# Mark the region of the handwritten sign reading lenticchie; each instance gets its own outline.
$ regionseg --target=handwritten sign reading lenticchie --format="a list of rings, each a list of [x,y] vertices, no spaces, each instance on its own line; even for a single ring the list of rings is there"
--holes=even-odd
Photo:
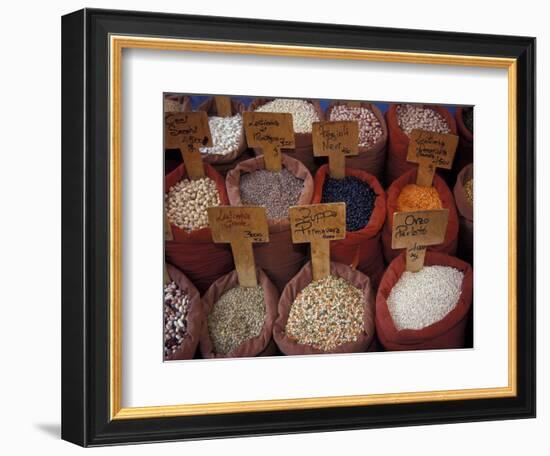
[[[419,164],[416,184],[431,187],[436,168],[451,169],[456,150],[458,143],[458,136],[450,134],[441,134],[423,130],[416,129],[411,132],[407,156],[407,161]]]
[[[253,287],[257,285],[257,281],[252,243],[257,242],[261,243],[269,241],[269,235],[266,212],[264,207],[254,206],[219,206],[207,208],[209,220],[213,241],[217,243],[230,243],[240,286]]]
[[[312,130],[314,156],[328,156],[330,176],[337,179],[341,179],[345,177],[345,157],[349,155],[358,155],[359,130],[357,121],[327,121],[325,122],[314,122]]]
[[[344,239],[346,235],[346,207],[345,203],[328,203],[324,204],[319,204],[299,206],[293,206],[289,208],[289,213],[292,239],[294,243],[310,243],[311,247],[311,256],[313,271],[313,279],[316,280],[322,279],[330,274],[330,241],[335,240]]]
[[[250,147],[254,147],[261,148],[264,156],[265,166],[267,170],[274,171],[281,171],[281,149],[293,149],[295,145],[292,116],[291,114],[287,113],[247,112],[243,112],[243,119],[247,142]]]
[[[192,180],[204,177],[204,168],[199,150],[199,148],[204,146],[211,147],[213,144],[209,127],[207,114],[203,111],[193,112],[169,113],[165,115],[165,148],[174,149],[179,149],[182,155],[187,174]]]
[[[427,246],[441,244],[444,240],[447,228],[449,209],[447,209],[406,212],[397,212],[393,214],[392,249],[397,249],[406,248],[406,270],[415,272],[421,270],[424,263],[426,248]]]
[[[215,96],[214,99],[216,110],[217,115],[220,117],[227,117],[231,116],[231,102],[229,97],[227,96]]]

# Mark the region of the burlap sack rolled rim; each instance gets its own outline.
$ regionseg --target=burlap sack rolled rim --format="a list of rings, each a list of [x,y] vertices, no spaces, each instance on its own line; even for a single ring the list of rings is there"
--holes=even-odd
[[[185,360],[192,359],[195,353],[199,343],[201,335],[203,320],[203,309],[200,294],[197,289],[181,270],[166,262],[167,273],[180,289],[188,296],[190,304],[187,319],[187,333],[182,343],[174,353],[164,356],[164,361]]]
[[[464,107],[457,107],[455,114],[455,120],[457,127],[458,132],[461,138],[469,143],[473,143],[473,134],[466,126],[464,122],[463,117]]]
[[[457,209],[460,215],[466,219],[470,222],[473,222],[473,207],[468,200],[465,191],[464,186],[468,180],[473,179],[473,164],[469,164],[464,167],[457,176],[457,180],[454,187],[453,192],[456,204]]]
[[[340,345],[329,351],[325,351],[306,345],[298,343],[287,336],[285,330],[291,308],[299,292],[312,282],[312,264],[310,260],[287,285],[284,289],[279,300],[278,315],[273,328],[273,336],[280,350],[287,355],[301,355],[347,353],[365,352],[370,345],[375,333],[374,310],[374,300],[369,277],[362,273],[346,265],[334,262],[330,264],[331,275],[343,278],[349,283],[363,291],[364,302],[363,323],[363,330],[356,341]]]
[[[225,292],[238,286],[238,279],[236,269],[214,281],[202,298],[203,310],[203,322],[200,339],[200,350],[204,358],[221,358],[254,357],[258,355],[267,349],[272,338],[273,325],[277,317],[277,308],[279,297],[279,293],[267,276],[260,268],[256,268],[258,283],[263,288],[266,311],[266,319],[259,335],[242,343],[230,353],[226,354],[221,354],[215,353],[208,327],[208,316],[212,310],[215,304]]]
[[[236,149],[226,154],[209,154],[201,153],[204,162],[215,165],[220,164],[226,164],[234,161],[247,149],[247,145],[244,130],[244,125],[242,126],[238,144]],[[214,98],[210,97],[202,102],[198,107],[196,111],[206,111],[209,117],[217,115],[215,108]],[[231,99],[231,115],[241,114],[245,109],[244,103]]]
[[[232,170],[227,173],[225,182],[229,203],[233,206],[240,206],[242,203],[240,192],[240,178],[242,173],[249,173],[265,169],[265,164],[263,156],[259,156],[241,162]],[[290,157],[285,154],[281,154],[282,158],[282,167],[285,168],[298,178],[304,181],[302,192],[296,204],[297,205],[303,205],[310,204],[313,196],[314,183],[311,174],[305,166],[300,161]],[[270,232],[274,232],[289,229],[290,226],[289,217],[278,219],[268,219],[268,224]]]
[[[392,289],[405,270],[405,253],[402,253],[391,262],[381,280],[376,297],[376,326],[379,338],[383,339],[393,344],[406,345],[412,345],[436,338],[446,333],[465,319],[471,307],[473,291],[473,270],[469,264],[457,258],[441,253],[427,250],[424,266],[440,265],[454,267],[464,273],[461,295],[455,308],[439,321],[419,330],[409,329],[397,330],[387,304],[387,300]],[[396,268],[398,273],[394,272]]]
[[[171,95],[165,95],[165,100],[175,101],[179,104],[179,108],[176,112],[182,112],[191,111],[191,100],[189,96],[186,96],[174,94],[169,94]],[[166,111],[164,112],[168,112],[170,111]]]

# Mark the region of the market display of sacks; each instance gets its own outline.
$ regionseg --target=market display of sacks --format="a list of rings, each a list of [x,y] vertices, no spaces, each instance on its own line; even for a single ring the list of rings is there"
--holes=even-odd
[[[474,220],[473,205],[468,199],[465,188],[466,183],[473,179],[473,165],[471,164],[463,168],[458,175],[454,190],[454,195],[459,218],[459,231],[458,256],[472,264],[473,258],[473,248]]]
[[[203,307],[199,292],[187,277],[178,269],[170,264],[166,264],[167,271],[170,278],[177,286],[189,299],[189,304],[186,322],[186,332],[183,340],[174,353],[165,354],[165,361],[178,360],[184,360],[193,358],[199,343],[201,335],[203,320]]]
[[[385,268],[382,252],[381,234],[386,218],[386,198],[384,190],[376,178],[365,171],[346,167],[345,172],[346,176],[352,176],[368,184],[377,196],[367,225],[356,231],[347,231],[345,239],[341,240],[334,240],[330,242],[330,254],[333,261],[353,267],[364,273],[371,279],[373,286],[377,286]],[[312,204],[322,203],[324,185],[326,180],[330,175],[328,165],[322,165],[315,175]],[[353,215],[348,212],[350,208],[346,207],[347,218]]]
[[[164,113],[177,112],[183,112],[192,110],[191,100],[189,96],[175,95],[166,95],[164,101]],[[171,172],[182,163],[181,151],[177,149],[165,149],[165,176]]]
[[[384,182],[386,151],[386,147],[388,136],[388,129],[384,116],[378,107],[371,103],[365,102],[361,102],[351,105],[347,102],[343,101],[333,101],[327,108],[325,117],[327,121],[340,120],[340,115],[336,115],[335,108],[340,107],[344,109],[350,110],[345,120],[357,120],[359,121],[359,138],[358,155],[346,156],[346,166],[368,172],[377,178],[379,182]],[[375,120],[358,120],[360,116],[366,114],[365,111],[369,111],[369,114],[373,116]],[[362,110],[363,113],[358,114],[351,110]],[[379,132],[376,136],[371,139],[372,132]],[[372,125],[377,121],[379,125],[379,129]],[[367,145],[361,143],[362,137]]]
[[[370,280],[366,275],[346,265],[334,262],[330,262],[330,274],[335,277],[343,279],[357,289],[362,296],[362,327],[354,340],[338,345],[327,350],[323,350],[312,345],[298,343],[294,338],[290,337],[287,331],[287,325],[292,307],[297,297],[313,280],[312,263],[308,262],[286,286],[279,300],[277,320],[275,322],[273,332],[274,338],[281,352],[287,355],[298,355],[332,353],[349,353],[370,351],[375,346],[374,297]],[[315,331],[316,335],[320,333],[329,333],[330,327],[328,331]],[[335,302],[329,297],[325,296],[324,298]],[[342,332],[340,327],[337,332]]]
[[[165,240],[165,259],[182,271],[197,288],[202,295],[212,283],[220,277],[230,272],[234,268],[231,250],[227,244],[215,244],[212,240],[212,235],[209,227],[189,231],[170,224],[173,240]],[[221,205],[229,205],[224,179],[220,175],[211,165],[204,164],[205,175],[215,182]],[[165,192],[188,176],[183,163],[165,177]]]
[[[388,264],[404,250],[401,249],[392,249],[392,240],[393,214],[398,211],[397,201],[400,194],[404,187],[409,184],[415,184],[417,177],[417,169],[412,169],[404,174],[393,182],[386,192],[386,220],[382,232],[382,239],[384,256]],[[453,195],[444,180],[436,173],[433,179],[433,187],[436,189],[441,201],[442,208],[447,208],[449,211],[447,227],[443,243],[437,245],[429,246],[428,250],[454,255],[457,250],[459,222]]]
[[[288,214],[285,218],[273,219],[268,218],[269,238],[269,243],[254,244],[254,255],[256,263],[271,279],[279,291],[283,290],[288,281],[298,272],[305,262],[306,258],[307,248],[304,244],[293,244],[291,234]],[[265,170],[264,157],[260,156],[240,163],[226,175],[226,185],[229,202],[233,206],[243,205],[241,194],[241,176],[246,173],[252,173],[259,170]],[[282,153],[282,168],[287,170],[294,176],[303,180],[303,188],[298,198],[296,205],[310,204],[313,196],[313,178],[305,166],[299,161]]]
[[[464,348],[465,330],[472,303],[473,285],[473,271],[470,265],[454,257],[441,253],[426,251],[424,267],[437,265],[450,267],[456,269],[464,274],[458,300],[455,307],[442,318],[434,323],[419,329],[397,329],[388,306],[388,298],[405,271],[406,263],[404,252],[395,258],[388,267],[380,283],[376,299],[376,332],[379,341],[386,350],[408,350]],[[412,309],[415,303],[410,302]],[[437,287],[437,283],[432,286]]]
[[[453,164],[453,177],[457,176],[460,171],[467,165],[473,163],[473,132],[469,127],[473,128],[473,108],[469,108],[457,107],[455,114],[455,118],[459,140]],[[471,116],[471,124],[467,125],[465,121],[465,116]]]
[[[283,152],[300,161],[309,171],[313,176],[319,165],[319,159],[315,158],[313,154],[312,129],[312,121],[324,121],[324,113],[318,101],[314,100],[290,100],[266,98],[259,98],[252,101],[248,109],[250,111],[255,111],[268,103],[276,101],[289,102],[299,101],[311,108],[311,112],[304,111],[303,117],[293,114],[293,120],[295,143],[295,148],[287,150],[282,149]],[[253,148],[257,156],[263,155],[262,150],[258,148]],[[291,112],[289,110],[284,109],[276,112]],[[300,125],[299,129],[296,125]]]
[[[402,129],[399,124],[397,109],[400,104],[391,104],[386,113],[386,120],[388,131],[388,138],[386,160],[385,184],[389,185],[403,174],[408,171],[417,167],[416,163],[407,162],[407,155],[410,138]],[[436,112],[444,119],[451,134],[456,135],[457,132],[455,120],[451,113],[444,107],[432,105],[417,105],[417,106],[430,109]]]
[[[200,339],[200,350],[203,358],[223,358],[269,356],[275,354],[277,349],[272,337],[273,325],[277,315],[277,308],[279,297],[279,293],[262,269],[256,268],[256,272],[258,284],[262,289],[265,306],[265,314],[262,322],[255,322],[261,326],[258,335],[240,342],[236,340],[220,340],[219,346],[232,346],[226,353],[216,350],[216,345],[209,329],[209,319],[216,304],[225,293],[239,287],[237,272],[234,270],[215,281],[202,298],[204,317]],[[252,315],[257,313],[246,312],[246,304],[241,300],[233,303],[244,307],[239,311],[230,308],[231,315],[228,310],[227,319],[220,325],[237,325],[241,330],[245,330],[255,323],[246,320]],[[222,336],[227,336],[227,332],[223,332]]]

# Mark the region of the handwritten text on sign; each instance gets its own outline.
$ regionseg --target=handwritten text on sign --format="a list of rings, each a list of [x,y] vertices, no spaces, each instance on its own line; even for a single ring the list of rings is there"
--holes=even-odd
[[[189,149],[197,149],[203,146],[211,147],[213,144],[211,137],[208,121],[208,117],[205,111],[195,112],[171,113],[165,115],[165,148],[176,149],[186,148]]]
[[[293,243],[306,243],[316,239],[325,240],[333,240],[344,239],[346,235],[346,210],[345,203],[328,203],[303,206],[296,206],[290,207],[289,212]]]
[[[344,155],[357,155],[358,151],[358,123],[355,121],[331,121],[329,122],[314,122],[312,127],[314,152],[315,156],[325,156],[334,153],[340,153]]]
[[[269,237],[267,219],[265,215],[265,208],[261,207],[239,207],[220,206],[216,207],[209,207],[207,210],[209,215],[210,225],[214,242],[231,242],[242,239],[252,242],[269,242]]]
[[[451,169],[458,142],[458,136],[450,134],[441,134],[423,130],[416,129],[411,132],[407,158],[408,161],[417,162],[424,160],[428,161],[436,167],[448,169]]]

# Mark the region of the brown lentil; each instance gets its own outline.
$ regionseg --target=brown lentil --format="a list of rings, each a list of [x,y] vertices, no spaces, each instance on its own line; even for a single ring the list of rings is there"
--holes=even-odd
[[[472,204],[473,206],[473,179],[469,179],[464,185],[464,189],[466,196],[467,199],[471,206]]]
[[[370,148],[382,137],[383,133],[382,127],[378,119],[372,111],[365,107],[352,107],[344,105],[337,105],[330,111],[330,121],[358,121],[359,129],[359,146]]]
[[[438,209],[442,209],[442,203],[437,190],[433,187],[425,187],[414,184],[407,184],[401,191],[397,199],[397,209],[399,212],[406,211],[429,210]]]
[[[172,281],[164,286],[164,352],[165,356],[175,353],[182,343],[187,335],[187,318],[189,310],[190,302],[189,298],[183,290],[178,287],[176,283]]]
[[[424,107],[419,105],[403,104],[398,106],[396,110],[398,122],[400,127],[407,136],[415,129],[420,129],[440,133],[450,133],[450,129],[444,117],[433,109]]]

